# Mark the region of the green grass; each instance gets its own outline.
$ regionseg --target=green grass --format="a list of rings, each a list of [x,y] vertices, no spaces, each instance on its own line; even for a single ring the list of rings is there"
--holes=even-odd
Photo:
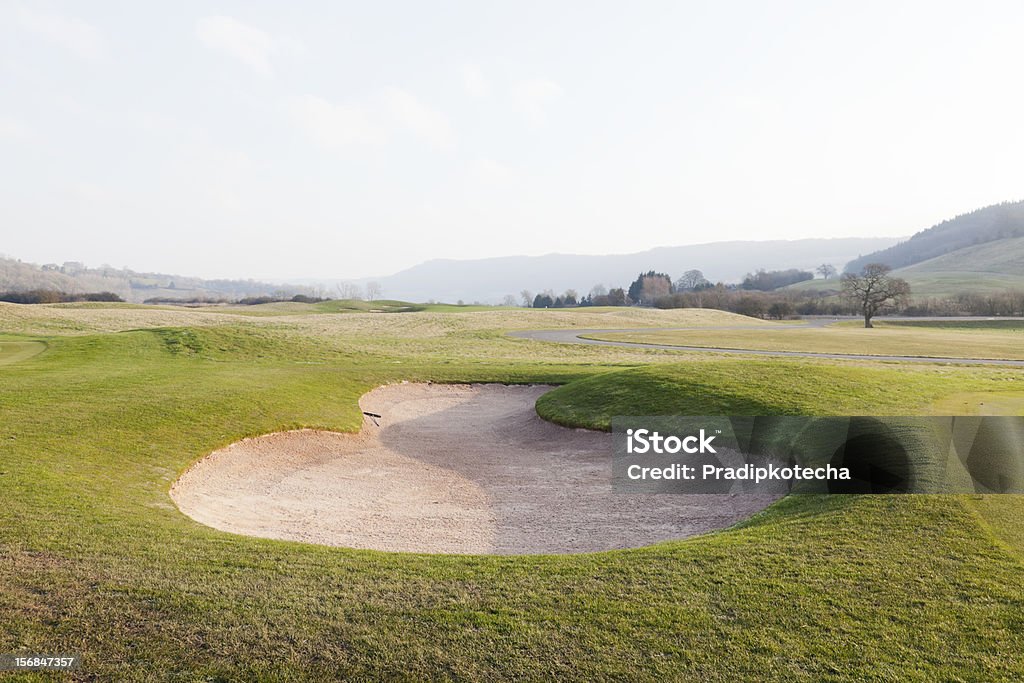
[[[802,329],[794,326],[783,326],[745,330],[682,330],[605,333],[585,336],[595,339],[652,344],[738,349],[792,351],[865,355],[883,355],[1024,360],[1024,326],[1012,325],[966,327],[962,325],[905,325],[881,322],[874,329],[867,329],[854,323]]]
[[[925,261],[895,270],[892,275],[905,279],[910,285],[914,299],[937,298],[948,298],[967,293],[986,295],[999,294],[1008,290],[1024,291],[1024,238],[1010,238],[971,246]],[[839,278],[827,280],[817,279],[794,284],[783,290],[826,293],[840,290]]]
[[[732,531],[633,551],[550,557],[449,557],[356,551],[235,536],[205,527],[179,514],[166,495],[171,482],[196,458],[242,437],[290,427],[357,428],[359,394],[396,379],[570,383],[540,401],[542,412],[557,405],[562,422],[600,426],[601,417],[622,411],[715,413],[745,410],[819,414],[884,407],[916,411],[955,391],[1017,388],[1023,375],[1007,370],[708,359],[665,352],[561,346],[505,338],[501,331],[521,318],[419,313],[406,316],[317,316],[301,322],[248,321],[211,327],[159,325],[152,329],[85,333],[90,326],[111,324],[99,311],[73,319],[75,337],[47,335],[48,352],[2,367],[0,379],[0,651],[83,652],[83,675],[105,680],[560,679],[661,679],[819,681],[874,680],[1015,680],[1024,676],[1024,564],[1016,550],[1020,521],[1009,502],[981,511],[976,501],[953,497],[792,497]]]
[[[997,294],[1008,289],[1024,290],[1024,237],[1019,237],[994,241],[968,247],[897,270],[895,274],[908,280],[916,296],[951,296],[959,293],[970,292],[986,294],[991,293]]]
[[[15,363],[25,360],[45,351],[46,347],[45,343],[38,341],[4,341],[0,340],[0,366]]]
[[[969,389],[979,396],[994,392],[1024,394],[1024,374],[1020,370],[940,367],[830,365],[807,361],[778,359],[735,361],[730,359],[662,365],[609,372],[580,380],[546,393],[537,402],[538,413],[544,418],[563,425],[609,430],[613,415],[798,415],[824,416],[863,415],[949,415],[947,399]]]

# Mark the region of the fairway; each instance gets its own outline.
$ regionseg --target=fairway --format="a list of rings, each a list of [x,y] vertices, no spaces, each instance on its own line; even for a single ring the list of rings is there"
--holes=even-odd
[[[842,323],[822,327],[768,326],[748,330],[682,330],[636,331],[617,333],[586,334],[583,338],[651,344],[734,349],[889,356],[947,357],[954,358],[1024,360],[1024,327],[1017,321],[1009,321],[1003,326],[962,325],[958,327],[953,323],[915,323],[904,321],[887,323],[883,320],[873,329],[866,329],[854,323]]]
[[[263,538],[217,530],[181,514],[169,494],[174,481],[205,456],[244,439],[298,428],[355,433],[365,424],[358,400],[376,387],[397,382],[561,384],[538,400],[539,415],[561,425],[607,430],[613,414],[926,414],[959,397],[1024,393],[1024,374],[1012,368],[727,357],[655,349],[560,345],[507,336],[514,329],[730,326],[736,317],[699,311],[490,311],[333,314],[314,310],[264,316],[155,308],[0,306],[0,329],[46,342],[47,353],[3,367],[0,390],[0,648],[83,652],[85,670],[99,679],[142,680],[155,670],[169,678],[335,680],[342,678],[478,679],[614,678],[809,681],[953,679],[1012,680],[1024,676],[1024,573],[1018,499],[944,496],[798,496],[785,498],[747,520],[714,533],[627,550],[557,555],[461,555],[396,553]]]

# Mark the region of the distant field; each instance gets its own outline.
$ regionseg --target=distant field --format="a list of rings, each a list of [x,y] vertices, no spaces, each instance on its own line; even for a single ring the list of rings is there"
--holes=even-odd
[[[890,320],[882,318],[875,321],[876,327],[903,327],[960,330],[968,331],[975,330],[990,330],[1013,331],[1024,333],[1024,320],[992,318],[979,320],[975,319],[960,320],[956,319],[940,320]],[[846,322],[839,325],[852,326],[859,326],[857,322]]]
[[[1024,335],[1020,326],[1006,321],[1006,325],[965,327],[954,324],[918,324],[886,323],[867,330],[853,322],[824,327],[800,329],[794,326],[745,330],[723,330],[627,332],[592,335],[594,339],[652,344],[719,348],[869,355],[889,355],[1003,359],[1024,359]]]
[[[508,329],[715,326],[735,325],[739,317],[707,311],[599,310],[499,310],[394,314],[302,312],[255,317],[209,310],[0,305],[0,333],[32,335],[48,350],[0,369],[0,651],[84,652],[84,673],[95,680],[371,680],[405,678],[412,680],[699,680],[703,681],[1016,680],[1024,679],[1024,535],[1019,500],[944,496],[792,496],[729,531],[635,550],[564,556],[491,557],[390,554],[245,537],[213,530],[182,515],[167,496],[170,485],[194,460],[242,437],[301,426],[353,432],[362,422],[356,399],[374,386],[401,380],[564,384],[537,402],[540,413],[565,425],[605,428],[612,414],[748,412],[754,414],[930,413],[967,391],[977,396],[1024,392],[1024,374],[1008,368],[730,358],[649,349],[554,344],[507,337]],[[750,335],[776,328],[754,320]]]

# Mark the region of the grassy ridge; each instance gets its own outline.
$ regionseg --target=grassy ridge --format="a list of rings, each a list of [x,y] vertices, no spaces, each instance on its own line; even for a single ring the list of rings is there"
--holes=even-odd
[[[537,410],[544,418],[560,424],[607,430],[614,415],[892,415],[948,414],[945,398],[965,391],[994,392],[1016,389],[1024,393],[1024,373],[1014,369],[835,365],[796,360],[747,360],[740,362],[731,359],[669,364],[610,372],[571,383],[545,394],[537,401]]]
[[[1009,371],[870,367],[793,363],[766,377],[767,368],[738,359],[633,369],[609,375],[601,357],[634,364],[666,359],[666,354],[580,348],[578,356],[543,344],[508,340],[453,317],[439,335],[405,342],[262,327],[167,328],[49,339],[50,352],[0,369],[0,651],[82,651],[88,674],[107,679],[169,678],[334,680],[343,677],[591,679],[693,677],[709,680],[1014,679],[1024,675],[1024,565],[963,501],[952,497],[793,498],[733,531],[634,551],[558,557],[443,557],[352,551],[234,536],[204,527],[178,514],[165,494],[171,482],[193,459],[243,436],[296,426],[353,429],[361,422],[355,399],[371,386],[401,378],[446,381],[574,382],[542,399],[572,424],[647,400],[650,408],[709,413],[759,405],[780,412],[817,411],[847,391],[862,406],[894,392],[914,406],[969,385],[980,391],[1014,380]]]

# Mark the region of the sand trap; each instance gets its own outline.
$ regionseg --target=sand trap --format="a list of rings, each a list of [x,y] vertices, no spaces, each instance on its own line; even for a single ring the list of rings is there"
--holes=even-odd
[[[356,548],[411,552],[516,554],[585,552],[642,546],[726,527],[760,510],[773,500],[772,496],[733,495],[618,494],[611,491],[611,435],[604,433],[562,428],[543,421],[536,415],[533,402],[551,386],[398,384],[379,388],[361,397],[361,409],[383,415],[379,427],[368,417],[359,435],[306,430],[279,433],[240,441],[201,460],[176,482],[170,494],[182,512],[210,527],[240,534]]]

